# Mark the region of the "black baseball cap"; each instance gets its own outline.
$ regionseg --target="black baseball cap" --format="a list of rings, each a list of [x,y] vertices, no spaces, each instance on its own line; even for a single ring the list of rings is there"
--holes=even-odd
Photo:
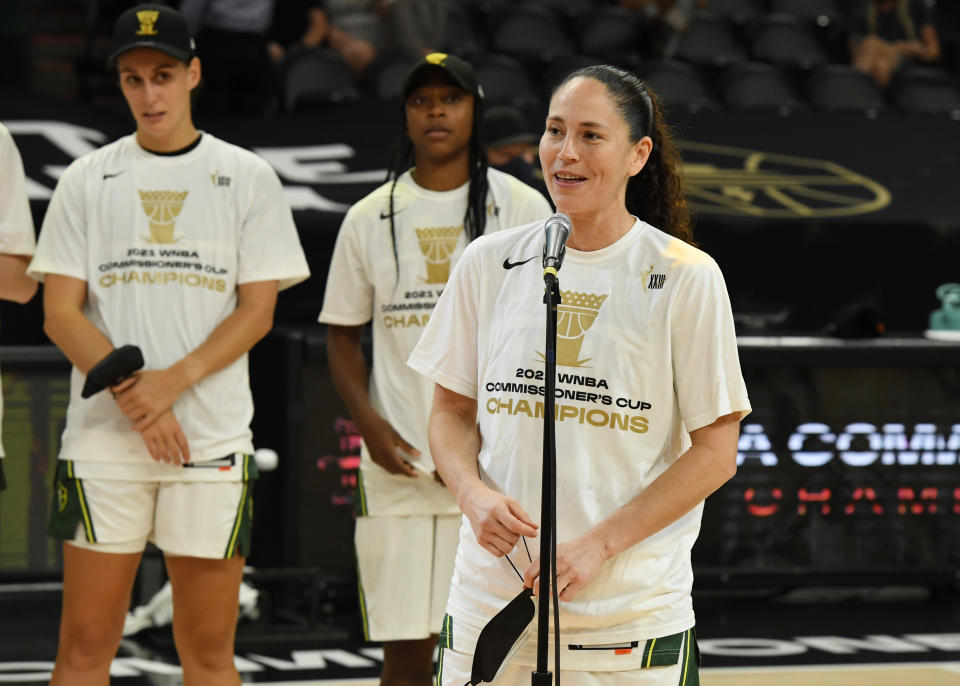
[[[503,146],[521,142],[530,143],[537,140],[537,136],[529,130],[524,121],[522,113],[518,110],[509,106],[495,106],[485,111],[483,122],[486,145],[492,147]]]
[[[464,60],[454,55],[436,52],[427,55],[410,69],[405,79],[402,92],[404,99],[427,78],[430,74],[439,72],[447,74],[458,85],[476,98],[483,98],[483,92],[472,66]]]
[[[165,53],[183,62],[189,62],[195,53],[195,45],[185,18],[173,8],[158,4],[141,4],[123,12],[118,18],[115,24],[112,49],[107,61],[108,66],[112,67],[119,56],[127,51],[138,48],[151,48]]]

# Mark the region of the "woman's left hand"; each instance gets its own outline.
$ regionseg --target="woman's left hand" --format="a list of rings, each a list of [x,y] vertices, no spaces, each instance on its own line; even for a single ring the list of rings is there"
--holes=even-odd
[[[603,562],[607,559],[606,548],[602,541],[595,535],[589,534],[557,546],[557,585],[560,600],[571,601],[590,581],[595,576]],[[540,563],[538,555],[524,572],[524,585],[533,588],[534,595],[538,595],[540,587],[539,573]]]
[[[132,422],[134,431],[142,431],[148,427],[162,414],[171,408],[183,389],[175,372],[170,369],[139,371],[113,388],[118,405],[126,417]]]

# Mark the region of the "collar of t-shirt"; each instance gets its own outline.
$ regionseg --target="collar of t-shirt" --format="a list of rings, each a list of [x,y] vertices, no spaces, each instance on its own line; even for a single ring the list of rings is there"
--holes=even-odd
[[[200,132],[194,141],[182,148],[174,151],[167,152],[153,151],[140,145],[141,149],[150,154],[158,156],[169,157],[181,155],[188,153],[198,147],[204,134]]]

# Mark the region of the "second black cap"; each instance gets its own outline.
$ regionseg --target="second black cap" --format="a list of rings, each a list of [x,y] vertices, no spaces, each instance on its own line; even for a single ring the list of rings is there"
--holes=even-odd
[[[181,14],[172,8],[157,4],[142,4],[123,12],[118,18],[115,24],[112,48],[107,63],[112,67],[118,57],[125,52],[137,48],[150,48],[166,53],[183,62],[189,62],[195,53],[195,44],[191,36],[187,22]]]

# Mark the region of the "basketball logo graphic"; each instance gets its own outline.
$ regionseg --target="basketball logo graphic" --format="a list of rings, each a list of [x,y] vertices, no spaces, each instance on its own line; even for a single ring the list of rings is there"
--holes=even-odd
[[[426,259],[427,276],[424,283],[446,284],[449,276],[450,258],[458,243],[462,228],[458,226],[416,229],[416,231],[422,253]]]
[[[579,359],[584,337],[593,324],[604,302],[610,296],[570,291],[561,291],[561,303],[557,308],[557,365],[579,368],[594,358]]]
[[[174,237],[175,223],[189,191],[138,191],[144,211],[149,219],[150,229],[150,235],[146,240],[151,243],[162,244],[172,244],[179,240]]]
[[[68,491],[65,485],[59,484],[57,488],[57,494],[56,492],[58,511],[62,513],[65,509],[68,503]]]

